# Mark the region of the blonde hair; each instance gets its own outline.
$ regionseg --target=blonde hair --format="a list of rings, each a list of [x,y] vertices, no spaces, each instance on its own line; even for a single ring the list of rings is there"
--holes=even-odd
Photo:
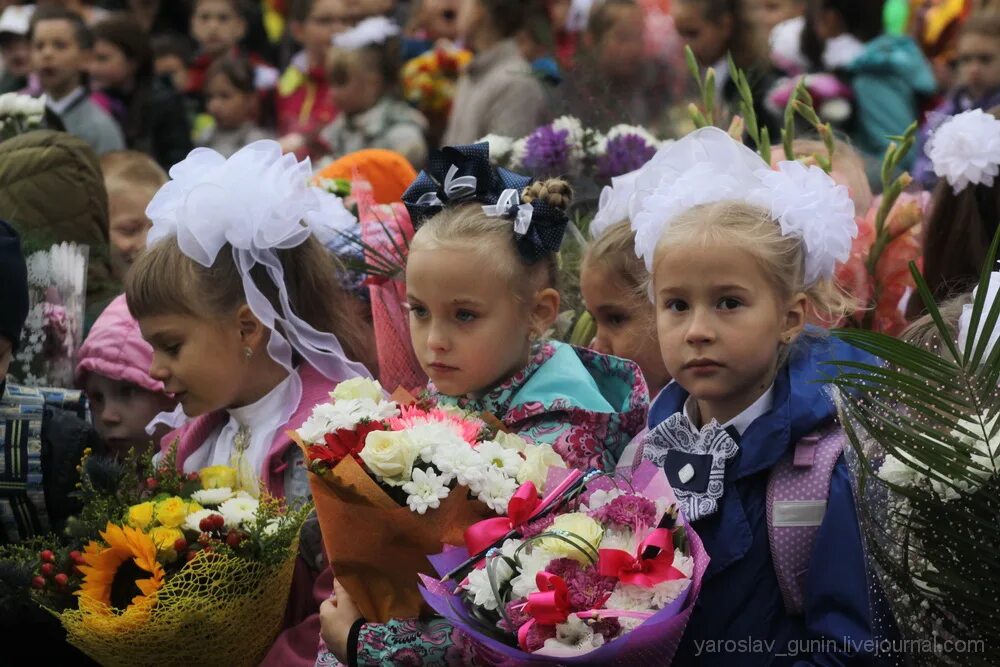
[[[163,186],[168,180],[167,174],[154,160],[144,153],[132,150],[122,150],[106,153],[100,159],[100,164],[106,187],[109,191],[114,188],[143,186],[156,190]]]
[[[928,314],[921,317],[911,323],[899,336],[902,341],[938,355],[947,360],[951,360],[951,356],[947,345],[941,340],[940,333],[932,317]],[[958,339],[959,333],[959,322],[964,305],[972,303],[972,295],[970,291],[939,304],[938,309],[946,326],[948,336],[954,341]]]
[[[805,247],[800,237],[783,235],[781,228],[764,209],[741,201],[725,201],[693,207],[674,219],[657,244],[657,256],[661,247],[693,244],[708,248],[723,244],[735,246],[752,254],[766,277],[781,297],[787,299],[799,293],[804,293],[813,311],[824,321],[836,322],[856,309],[852,298],[829,279],[822,279],[811,285],[805,285]]]
[[[156,243],[139,256],[126,276],[125,291],[128,307],[134,319],[171,313],[209,319],[234,312],[247,302],[240,271],[235,263],[231,245],[224,244],[211,267],[204,267],[183,253],[174,235]],[[284,272],[284,280],[292,311],[316,330],[336,334],[348,358],[360,361],[364,347],[364,334],[349,305],[350,297],[337,281],[336,260],[313,236],[297,247],[275,251]],[[278,290],[262,264],[256,264],[250,273],[255,284],[279,314],[285,312],[279,301]]]
[[[642,259],[635,254],[635,234],[627,220],[610,225],[602,235],[588,246],[583,257],[581,272],[586,271],[588,266],[599,265],[606,269],[618,285],[625,288],[625,293],[629,298],[646,305],[648,301],[647,289],[649,277]]]
[[[420,226],[411,242],[410,250],[463,246],[469,247],[481,257],[483,262],[493,267],[500,278],[513,287],[516,296],[525,299],[538,290],[550,287],[558,290],[559,260],[558,253],[550,253],[535,262],[528,262],[518,251],[514,243],[513,223],[510,219],[487,216],[483,211],[481,203],[469,203],[445,208]],[[566,211],[572,201],[573,191],[569,183],[561,179],[532,182],[522,193],[523,204],[539,200],[553,207]]]

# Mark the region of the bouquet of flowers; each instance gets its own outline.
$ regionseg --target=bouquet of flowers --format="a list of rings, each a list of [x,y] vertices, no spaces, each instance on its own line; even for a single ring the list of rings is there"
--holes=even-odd
[[[406,62],[401,71],[401,77],[404,96],[407,101],[427,115],[449,114],[454,95],[455,83],[473,57],[470,51],[453,47],[438,47]]]
[[[1000,443],[996,437],[1000,428],[1000,349],[995,345],[1000,334],[1000,273],[990,273],[1000,245],[1000,234],[994,239],[971,303],[965,306],[957,322],[940,310],[914,264],[910,265],[916,287],[933,320],[933,341],[911,344],[880,333],[856,329],[838,331],[833,334],[881,359],[881,363],[837,363],[840,371],[834,380],[842,422],[852,444],[852,464],[861,523],[879,585],[872,593],[886,596],[903,638],[927,647],[909,655],[915,665],[992,665],[1000,662],[1000,647],[989,639],[1000,631],[995,604],[1000,592],[1000,565],[993,556],[1000,547],[1000,534],[994,529],[1000,519]]]
[[[42,127],[45,110],[45,97],[36,98],[15,93],[7,93],[0,96],[0,141],[11,138],[25,132]]]
[[[25,323],[18,355],[10,373],[23,385],[63,387],[72,385],[76,354],[82,342],[88,256],[90,250],[85,246],[64,242],[28,256],[26,261],[30,303],[30,309]]]
[[[767,94],[766,105],[769,111],[776,117],[781,117],[788,105],[794,101],[796,90],[803,86],[813,101],[815,110],[822,122],[842,127],[849,121],[853,113],[853,93],[852,88],[834,74],[826,73],[819,73],[780,79]]]
[[[505,512],[519,482],[533,480],[541,485],[550,466],[565,466],[560,457],[548,445],[533,445],[488,425],[482,417],[419,403],[403,391],[387,400],[379,383],[364,378],[340,382],[328,403],[316,406],[311,416],[293,436],[304,450],[327,556],[339,579],[368,620],[383,622],[393,617],[416,617],[423,607],[417,586],[419,574],[433,571],[426,556],[439,552],[444,544],[461,545],[464,528],[484,517]]]
[[[466,532],[467,548],[443,552],[433,560],[445,579],[423,578],[423,594],[431,606],[469,636],[486,653],[505,665],[647,663],[670,664],[693,608],[708,560],[699,540],[685,526],[677,513],[676,502],[662,469],[644,461],[622,485],[612,477],[585,477],[582,485],[568,487],[584,492],[565,494],[565,501],[576,495],[577,507],[562,504],[555,512],[549,499],[538,501],[532,488],[521,487],[509,504],[509,512],[498,538],[482,550],[484,533],[493,538],[492,525],[475,525]],[[565,471],[552,470],[549,483],[559,493],[555,480]],[[479,554],[455,568],[470,552]],[[448,579],[461,579],[457,586]]]
[[[605,136],[598,141],[595,152],[595,163],[597,175],[601,180],[609,180],[639,169],[651,159],[662,143],[643,127],[622,124],[611,128]]]
[[[71,535],[93,537],[77,548],[55,546],[40,551],[32,584],[39,602],[58,616],[67,633],[68,641],[105,666],[134,664],[139,655],[143,664],[195,664],[256,665],[264,655],[281,629],[296,558],[299,529],[312,506],[289,509],[281,500],[265,497],[259,500],[237,489],[237,471],[227,466],[212,466],[188,475],[176,471],[174,448],[142,484],[139,477],[146,468],[132,454],[125,464],[90,457],[87,449],[81,464],[82,513],[67,528]]]

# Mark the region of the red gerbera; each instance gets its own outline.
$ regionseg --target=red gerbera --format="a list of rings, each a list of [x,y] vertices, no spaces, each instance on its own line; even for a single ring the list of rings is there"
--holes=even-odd
[[[332,468],[347,456],[351,456],[360,461],[359,455],[364,446],[367,435],[372,432],[386,430],[385,424],[378,421],[369,421],[358,424],[355,429],[341,429],[325,435],[325,445],[311,445],[307,449],[311,464],[320,463]]]

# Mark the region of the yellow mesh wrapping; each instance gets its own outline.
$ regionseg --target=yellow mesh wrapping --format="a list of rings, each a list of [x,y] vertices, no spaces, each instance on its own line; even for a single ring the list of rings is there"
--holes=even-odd
[[[80,609],[63,612],[60,619],[68,634],[69,642],[103,665],[111,667],[140,665],[230,666],[259,664],[281,629],[298,551],[297,540],[290,546],[286,560],[276,567],[218,554],[199,555],[164,583],[150,609],[132,608],[124,614],[109,611],[104,605],[89,604],[82,597]]]

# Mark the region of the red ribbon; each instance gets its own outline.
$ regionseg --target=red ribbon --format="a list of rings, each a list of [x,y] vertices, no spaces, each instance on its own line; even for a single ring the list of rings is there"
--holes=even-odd
[[[601,549],[599,553],[599,571],[602,576],[615,577],[624,584],[627,584],[650,588],[662,582],[686,578],[685,574],[673,566],[674,554],[673,541],[669,530],[660,528],[653,531],[639,546],[636,555],[618,549]],[[659,548],[657,555],[651,558],[643,558],[642,554],[649,547]]]
[[[539,592],[530,594],[523,610],[532,618],[518,629],[518,635],[519,644],[526,650],[526,642],[529,631],[536,624],[551,626],[564,622],[570,614],[570,605],[568,588],[564,580],[560,577],[544,571],[536,573],[536,582]]]
[[[522,525],[532,518],[540,505],[537,489],[533,483],[529,481],[521,485],[508,502],[507,516],[493,518],[484,520],[476,523],[467,528],[464,534],[465,543],[471,556],[481,553],[516,528]]]

